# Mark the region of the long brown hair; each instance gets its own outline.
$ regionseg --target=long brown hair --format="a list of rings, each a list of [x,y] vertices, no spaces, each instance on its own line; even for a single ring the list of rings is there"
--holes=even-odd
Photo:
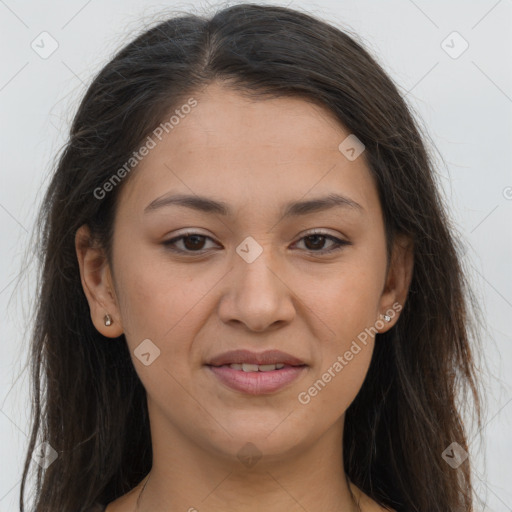
[[[462,399],[470,399],[477,426],[481,425],[480,394],[473,352],[479,337],[474,315],[477,308],[459,255],[457,241],[440,194],[432,156],[423,133],[397,87],[355,36],[302,12],[283,7],[243,4],[222,9],[211,16],[179,15],[158,23],[122,49],[95,77],[82,100],[43,201],[36,227],[40,268],[35,320],[30,349],[33,407],[31,434],[20,493],[20,511],[24,512],[24,491],[34,449],[45,440],[59,457],[47,468],[37,467],[35,512],[80,511],[96,502],[109,503],[136,486],[152,467],[152,453],[145,391],[133,367],[124,336],[107,340],[94,328],[80,279],[74,241],[77,228],[86,223],[111,260],[112,223],[119,193],[129,176],[100,200],[93,195],[125,163],[153,129],[188,96],[217,79],[242,93],[260,97],[298,96],[322,104],[366,146],[365,155],[377,187],[384,216],[388,255],[396,234],[406,234],[414,240],[414,270],[408,297],[398,323],[378,339],[365,383],[346,413],[344,440],[344,467],[351,481],[380,504],[401,512],[472,511],[473,492],[469,459],[455,469],[441,455],[454,442],[468,451],[468,432],[463,420]]]

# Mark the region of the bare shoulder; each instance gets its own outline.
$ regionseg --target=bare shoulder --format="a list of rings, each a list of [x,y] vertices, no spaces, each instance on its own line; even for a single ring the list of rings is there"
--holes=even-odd
[[[135,511],[134,504],[131,507],[129,501],[125,497],[128,495],[125,495],[109,503],[106,508],[104,512],[133,512],[134,509]]]
[[[140,484],[124,495],[118,498],[107,505],[105,512],[133,512],[136,508],[136,504],[137,498],[142,486],[142,481]],[[381,506],[352,483],[350,483],[350,486],[355,498],[358,502],[362,512],[397,512],[391,509],[387,509]]]
[[[350,483],[350,487],[355,497],[358,502],[362,512],[396,512],[395,510],[386,508],[383,507],[376,502],[362,491],[351,482]]]
[[[137,485],[137,486],[127,493],[113,501],[108,504],[104,512],[132,512],[136,509],[135,507],[137,499],[138,494],[141,488],[141,484]]]

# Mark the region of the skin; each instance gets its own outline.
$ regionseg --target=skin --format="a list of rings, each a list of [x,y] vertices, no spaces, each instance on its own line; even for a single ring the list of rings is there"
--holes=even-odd
[[[366,328],[378,325],[378,332],[386,332],[400,319],[398,311],[389,322],[376,322],[397,303],[404,305],[412,273],[412,244],[405,238],[397,238],[387,274],[383,216],[377,192],[363,154],[351,162],[337,147],[350,133],[323,107],[299,98],[249,99],[217,82],[193,95],[199,104],[139,163],[122,190],[115,219],[112,268],[100,248],[91,245],[86,225],[76,232],[76,246],[82,282],[95,328],[109,338],[124,333],[137,372],[147,392],[154,461],[150,478],[138,505],[138,511],[316,511],[357,511],[350,489],[363,512],[384,510],[346,480],[342,463],[342,440],[345,411],[356,396],[368,371],[375,340],[372,335],[348,364],[307,404],[299,403],[298,394],[308,390]],[[299,378],[274,394],[248,395],[225,387],[204,365],[212,356],[240,347],[257,352],[276,348],[302,359],[308,366]],[[232,210],[232,216],[208,213],[174,205],[143,213],[149,202],[169,193],[195,194],[226,202]],[[283,219],[284,203],[315,198],[335,192],[360,203],[362,209],[341,207]],[[144,480],[137,487],[108,505],[107,512],[133,512]],[[234,249],[249,235],[262,247],[262,252],[251,264],[244,260]],[[160,355],[146,367],[133,352],[147,338],[160,349]],[[210,238],[174,244],[189,254],[176,254],[162,243],[184,233],[184,228]],[[314,228],[351,243],[327,254],[320,251],[334,246],[330,239],[306,239]],[[249,441],[262,457],[251,467],[241,462],[236,454]],[[102,319],[108,311],[114,323],[107,327]]]

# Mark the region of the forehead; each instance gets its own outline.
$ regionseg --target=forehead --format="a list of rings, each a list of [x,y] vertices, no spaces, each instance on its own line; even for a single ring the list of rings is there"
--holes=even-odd
[[[246,140],[249,135],[255,143],[279,147],[283,141],[298,148],[304,146],[329,148],[329,141],[325,140],[326,130],[330,129],[331,135],[339,137],[341,126],[332,113],[323,106],[308,99],[295,96],[272,98],[253,97],[215,83],[194,96],[199,104],[189,117],[187,125],[195,131],[202,141],[206,138],[209,145],[214,146],[218,143],[224,147],[227,135],[234,140]],[[266,130],[260,130],[263,125]],[[189,133],[187,138],[191,141]]]
[[[200,92],[190,95],[197,101],[197,105],[181,115],[178,122],[158,140],[154,137],[156,144],[133,171],[120,202],[127,201],[141,211],[152,200],[170,190],[182,193],[214,196],[236,205],[249,204],[270,208],[308,195],[323,195],[334,192],[350,195],[355,202],[371,204],[378,198],[363,154],[352,162],[340,151],[339,146],[350,134],[328,109],[299,97],[282,97],[269,99],[251,98],[218,84],[212,84]]]

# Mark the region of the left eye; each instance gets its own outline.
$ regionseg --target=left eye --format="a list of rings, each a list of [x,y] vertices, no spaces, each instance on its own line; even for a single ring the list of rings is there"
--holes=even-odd
[[[316,233],[305,236],[298,241],[309,241],[312,248],[306,248],[307,251],[314,252],[328,253],[337,250],[346,245],[350,245],[350,242],[345,241],[333,236],[328,234],[320,233],[316,232]],[[326,241],[330,241],[332,244],[330,248],[326,249],[322,248]],[[321,246],[319,251],[319,246]],[[308,245],[306,242],[306,246]]]
[[[333,236],[325,233],[316,232],[305,236],[298,241],[305,241],[306,247],[305,251],[317,253],[327,253],[337,250],[346,245],[351,245],[351,243]],[[214,241],[210,237],[196,233],[188,233],[163,242],[163,244],[175,252],[188,253],[196,252],[197,253],[206,250],[204,246],[206,240]],[[331,247],[326,250],[323,246],[327,241],[331,241]],[[176,247],[178,243],[182,243],[183,248]]]

